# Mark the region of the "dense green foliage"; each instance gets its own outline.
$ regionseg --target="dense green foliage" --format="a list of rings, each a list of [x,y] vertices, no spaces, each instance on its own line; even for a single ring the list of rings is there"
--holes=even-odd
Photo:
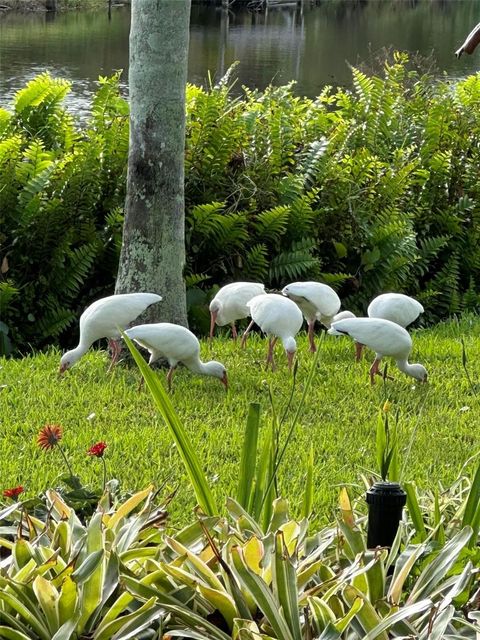
[[[384,77],[369,77],[353,68],[354,91],[325,89],[316,100],[295,97],[292,86],[267,89],[263,94],[245,89],[241,97],[233,96],[228,77],[208,91],[191,85],[187,93],[186,208],[187,278],[191,322],[197,330],[204,330],[208,298],[218,285],[236,279],[258,279],[275,288],[295,279],[318,278],[337,287],[345,305],[362,312],[372,296],[389,289],[411,293],[424,303],[426,322],[479,306],[480,268],[479,194],[478,189],[480,76],[472,76],[459,83],[438,82],[408,70],[408,59],[398,54],[392,64],[385,64]],[[0,230],[1,252],[0,311],[16,348],[46,345],[63,333],[63,341],[72,341],[65,331],[88,302],[113,288],[120,239],[128,136],[127,104],[118,95],[118,78],[103,80],[93,104],[92,117],[84,130],[65,111],[61,103],[70,85],[42,74],[17,95],[13,113],[0,110]]]
[[[459,516],[478,491],[478,474],[474,481],[463,478],[434,502],[428,494],[416,505],[420,519],[429,527],[429,534],[420,538],[412,518],[402,524],[391,549],[367,550],[364,515],[355,512],[344,489],[340,497],[341,517],[330,525],[314,531],[307,518],[297,521],[291,517],[286,500],[278,499],[272,504],[272,516],[265,527],[247,514],[235,500],[227,500],[227,517],[198,515],[185,529],[166,535],[164,530],[167,513],[155,504],[156,495],[151,486],[120,503],[105,492],[93,517],[86,524],[55,491],[46,491],[47,520],[32,516],[29,503],[15,503],[0,512],[3,554],[0,599],[0,634],[13,640],[75,640],[86,637],[98,640],[156,639],[173,637],[219,640],[309,640],[315,636],[319,640],[386,640],[394,636],[451,640],[476,637],[478,552],[468,546],[475,538]]]
[[[128,147],[127,127],[128,111],[126,104],[117,94],[117,78],[103,81],[92,105],[92,117],[87,131],[80,131],[61,104],[70,86],[68,82],[42,74],[16,95],[14,112],[0,111],[0,240],[2,248],[2,280],[0,284],[0,312],[2,319],[10,328],[10,335],[17,348],[25,349],[28,344],[43,346],[71,325],[84,301],[81,295],[88,291],[88,299],[98,297],[111,287],[117,265],[122,221],[120,206],[124,197],[124,177]]]

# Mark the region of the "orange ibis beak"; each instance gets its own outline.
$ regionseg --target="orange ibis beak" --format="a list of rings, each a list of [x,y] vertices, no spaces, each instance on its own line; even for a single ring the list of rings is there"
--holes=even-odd
[[[214,338],[213,337],[214,332],[215,328],[215,324],[218,313],[218,311],[211,311],[211,315],[210,334],[210,339]]]

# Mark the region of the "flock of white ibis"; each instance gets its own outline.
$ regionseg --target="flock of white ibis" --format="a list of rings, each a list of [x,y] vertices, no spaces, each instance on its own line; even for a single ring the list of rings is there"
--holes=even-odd
[[[295,282],[284,287],[281,293],[266,293],[263,283],[235,282],[222,287],[210,303],[211,324],[210,333],[211,339],[216,326],[231,325],[233,339],[237,337],[236,320],[250,317],[251,321],[243,335],[241,343],[245,348],[247,336],[255,324],[269,337],[267,364],[274,368],[274,348],[278,338],[282,342],[291,368],[297,347],[295,337],[302,327],[304,317],[307,323],[310,351],[315,352],[314,325],[317,320],[326,327],[331,335],[346,335],[354,340],[356,347],[356,359],[360,359],[363,346],[370,348],[376,355],[369,372],[372,385],[379,370],[380,359],[385,356],[392,357],[401,371],[421,382],[427,382],[427,370],[420,364],[409,364],[408,358],[412,348],[412,340],[406,329],[424,310],[421,304],[411,297],[397,293],[384,293],[375,298],[368,307],[368,317],[357,317],[349,311],[340,311],[341,302],[335,291],[328,285],[316,282]],[[162,300],[161,296],[151,293],[115,294],[96,301],[87,308],[80,317],[80,338],[78,346],[62,355],[60,369],[61,373],[73,365],[99,339],[108,337],[112,352],[112,366],[117,362],[120,351],[118,340],[121,336],[119,329],[124,329],[151,305]],[[167,377],[169,390],[175,368],[180,362],[193,372],[218,378],[227,387],[227,375],[225,366],[217,361],[204,362],[200,361],[200,344],[195,335],[183,326],[169,323],[154,323],[134,326],[125,331],[126,335],[150,352],[150,364],[161,358],[166,358],[170,367]]]

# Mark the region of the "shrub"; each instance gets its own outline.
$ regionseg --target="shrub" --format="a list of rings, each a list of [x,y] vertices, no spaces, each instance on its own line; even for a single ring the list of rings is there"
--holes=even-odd
[[[341,493],[339,521],[311,532],[308,519],[293,521],[283,498],[274,501],[266,527],[256,521],[235,500],[227,500],[228,517],[198,515],[185,529],[171,535],[164,534],[165,509],[153,505],[155,493],[150,487],[117,505],[111,505],[108,493],[103,496],[94,515],[85,525],[55,491],[47,491],[48,513],[45,522],[30,514],[18,502],[0,512],[3,554],[0,599],[0,634],[17,639],[75,638],[84,635],[100,640],[110,638],[150,638],[169,637],[256,640],[259,636],[273,640],[339,639],[405,637],[434,638],[475,638],[479,628],[468,617],[476,609],[478,557],[471,528],[457,516],[469,509],[464,486],[461,482],[432,502],[427,495],[418,508],[428,527],[425,537],[419,538],[410,520],[402,523],[390,551],[383,549],[369,550],[366,546],[365,517],[351,505],[345,490]]]
[[[122,220],[120,212],[124,197],[124,181],[128,144],[128,123],[126,103],[118,97],[118,76],[100,80],[100,88],[92,104],[92,117],[86,130],[79,129],[61,104],[69,89],[70,83],[42,74],[17,93],[13,114],[0,110],[0,239],[2,250],[2,281],[0,285],[0,313],[10,331],[8,336],[18,349],[26,349],[28,345],[42,347],[56,338],[69,327],[87,301],[110,290],[117,264]]]
[[[383,76],[369,76],[353,68],[353,91],[326,89],[314,100],[294,96],[293,85],[267,89],[262,93],[244,88],[241,97],[232,96],[230,74],[211,88],[187,87],[186,192],[186,275],[190,320],[196,330],[205,330],[208,301],[220,284],[240,278],[260,280],[273,289],[293,280],[317,278],[337,288],[346,305],[362,313],[372,296],[393,289],[415,295],[427,308],[422,320],[428,323],[465,310],[477,310],[480,302],[480,202],[478,185],[480,76],[472,76],[453,85],[410,70],[407,55],[395,54],[393,61],[385,63]],[[13,114],[0,109],[0,310],[4,324],[0,328],[0,346],[4,351],[44,345],[59,338],[72,342],[66,331],[88,302],[113,290],[121,237],[128,139],[128,107],[118,93],[118,76],[101,80],[87,127],[82,129],[61,105],[70,84],[42,74],[16,95]]]

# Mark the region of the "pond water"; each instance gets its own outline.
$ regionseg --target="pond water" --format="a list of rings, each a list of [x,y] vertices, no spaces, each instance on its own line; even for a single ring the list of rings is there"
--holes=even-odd
[[[271,81],[278,85],[296,79],[298,93],[313,96],[326,84],[349,86],[350,80],[349,64],[371,63],[379,58],[383,47],[391,47],[419,53],[437,74],[455,78],[463,77],[480,69],[480,52],[457,60],[453,53],[480,18],[479,0],[326,0],[318,4],[307,2],[270,8],[262,13],[239,9],[228,12],[218,7],[192,6],[189,80],[196,83],[206,83],[209,71],[214,79],[223,74],[234,61],[241,61],[236,72],[240,84],[262,88]],[[129,7],[113,8],[110,19],[107,12],[74,12],[59,14],[30,14],[0,13],[0,105],[7,106],[15,92],[36,74],[46,70],[74,81],[69,105],[81,115],[85,113],[98,76],[110,74],[117,69],[123,69],[125,83],[128,64]]]

